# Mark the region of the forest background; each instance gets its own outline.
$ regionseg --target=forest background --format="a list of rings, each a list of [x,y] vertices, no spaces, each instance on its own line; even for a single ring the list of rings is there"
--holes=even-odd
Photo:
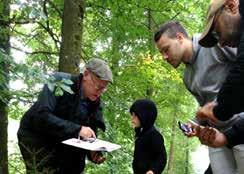
[[[169,66],[161,57],[155,47],[153,40],[153,35],[156,29],[163,23],[169,20],[178,20],[183,24],[190,34],[201,32],[204,24],[204,19],[209,1],[203,0],[70,0],[0,0],[0,174],[21,174],[26,172],[16,144],[14,153],[8,153],[8,133],[7,128],[8,120],[20,120],[23,114],[36,99],[43,83],[49,82],[47,76],[56,70],[75,74],[79,73],[79,67],[90,58],[99,57],[109,62],[114,75],[114,82],[103,96],[104,106],[104,112],[107,129],[106,134],[100,133],[102,138],[122,145],[121,150],[106,155],[107,159],[105,163],[98,166],[88,162],[85,173],[92,174],[98,173],[105,174],[123,174],[132,173],[131,164],[133,155],[134,133],[130,123],[130,118],[128,110],[133,101],[139,98],[149,98],[155,101],[159,110],[159,114],[156,124],[160,132],[164,135],[168,156],[168,162],[164,174],[195,174],[190,159],[190,152],[194,150],[198,142],[190,140],[183,136],[177,126],[177,121],[194,117],[195,110],[198,106],[192,96],[187,92],[181,79],[184,66],[176,70]],[[62,95],[62,90],[67,90],[65,83],[55,85],[59,86],[58,94]]]

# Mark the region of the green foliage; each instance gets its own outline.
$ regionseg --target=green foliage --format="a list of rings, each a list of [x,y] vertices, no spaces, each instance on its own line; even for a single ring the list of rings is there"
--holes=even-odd
[[[182,81],[182,67],[177,71],[162,61],[153,45],[152,38],[154,32],[162,23],[172,19],[181,21],[191,34],[201,31],[208,2],[204,0],[180,0],[176,1],[160,0],[147,1],[143,0],[128,0],[114,1],[104,0],[100,1],[96,0],[87,0],[84,20],[83,37],[83,42],[80,43],[83,51],[82,58],[85,61],[92,57],[101,57],[109,62],[113,72],[115,81],[104,95],[103,98],[105,108],[104,115],[106,122],[107,130],[105,134],[99,133],[103,138],[122,145],[122,149],[109,154],[105,153],[107,159],[105,163],[98,166],[89,162],[86,168],[86,172],[90,174],[97,173],[109,173],[113,174],[132,173],[131,164],[133,158],[134,136],[134,132],[130,124],[130,118],[128,110],[133,101],[139,98],[151,98],[157,105],[159,112],[156,125],[165,138],[165,144],[169,153],[170,141],[173,132],[171,130],[173,118],[175,114],[178,120],[186,121],[188,117],[193,117],[197,104],[186,90]],[[12,99],[10,103],[9,113],[12,118],[19,119],[36,98],[40,89],[40,84],[47,83],[50,90],[55,90],[55,95],[62,95],[63,91],[72,92],[69,86],[72,82],[65,80],[56,82],[52,79],[48,79],[45,74],[49,74],[57,69],[61,37],[61,19],[63,7],[63,1],[59,0],[49,1],[26,1],[13,0],[12,3],[16,6],[16,10],[11,10],[11,18],[15,21],[11,26],[11,35],[16,41],[11,42],[13,47],[12,51],[20,50],[24,53],[23,61],[17,63],[14,61],[10,63],[10,81],[21,80],[26,86],[19,90],[11,89],[11,95]],[[179,130],[176,133],[176,140],[177,144],[175,149],[174,174],[181,174],[185,169],[185,153],[188,148],[194,148],[195,144],[190,140],[189,147],[185,146],[186,139]],[[0,84],[4,84],[3,74],[0,69]],[[10,161],[11,165],[16,166],[20,163]],[[7,99],[2,91],[0,97]],[[0,62],[4,60],[1,51]]]
[[[170,68],[167,64],[162,62],[160,58],[156,56],[152,59],[148,56],[139,56],[138,59],[133,62],[129,61],[119,68],[120,70],[117,74],[115,83],[110,87],[108,93],[104,94],[105,108],[105,116],[110,125],[108,132],[118,131],[115,134],[116,139],[112,138],[108,138],[108,140],[115,140],[113,141],[120,144],[126,149],[119,152],[122,156],[127,155],[130,157],[125,167],[127,169],[127,173],[131,173],[130,169],[133,154],[134,138],[134,133],[131,127],[130,122],[129,108],[133,101],[139,98],[150,98],[155,101],[158,107],[159,111],[158,119],[156,124],[163,136],[164,134],[166,146],[169,147],[169,140],[172,134],[171,130],[172,120],[172,115],[177,111],[178,119],[186,121],[186,118],[193,115],[193,107],[188,107],[193,105],[195,108],[195,104],[189,94],[185,89],[180,76],[180,73]],[[186,149],[182,149],[183,145],[179,144],[179,146],[175,163],[179,174],[184,168],[184,154]],[[177,135],[176,142],[185,142],[185,138],[180,131],[177,131]],[[146,94],[149,88],[151,91],[150,96]],[[118,163],[125,165],[122,160]],[[179,151],[183,152],[178,155]],[[121,158],[117,158],[118,161]],[[117,170],[122,167],[118,167]]]
[[[20,154],[20,152],[15,152],[17,153],[10,154],[9,157],[9,162],[10,160],[9,167],[9,173],[12,174],[25,174],[25,172],[24,168],[25,168],[22,157]],[[17,146],[16,148],[18,148]]]

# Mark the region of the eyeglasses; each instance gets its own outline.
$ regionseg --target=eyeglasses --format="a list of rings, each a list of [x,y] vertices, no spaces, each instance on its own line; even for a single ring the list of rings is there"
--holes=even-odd
[[[107,86],[103,86],[99,84],[98,85],[98,81],[94,79],[97,78],[98,78],[94,73],[90,72],[91,80],[96,91],[97,90],[99,92],[105,92],[107,90]]]

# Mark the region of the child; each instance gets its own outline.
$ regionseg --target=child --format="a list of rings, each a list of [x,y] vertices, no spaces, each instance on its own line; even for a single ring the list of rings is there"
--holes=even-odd
[[[161,174],[165,167],[167,161],[167,157],[165,149],[163,136],[158,132],[154,126],[155,121],[157,116],[157,109],[155,104],[151,100],[145,99],[141,99],[134,102],[130,108],[130,112],[132,116],[132,124],[135,129],[135,139],[134,158],[132,163],[134,174]]]

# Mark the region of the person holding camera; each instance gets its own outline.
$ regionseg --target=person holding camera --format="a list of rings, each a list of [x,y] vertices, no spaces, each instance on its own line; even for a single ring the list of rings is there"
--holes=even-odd
[[[243,14],[244,16],[244,2],[236,0],[212,0],[209,6],[209,11],[207,17],[207,24],[199,42],[203,47],[214,47],[217,43],[223,46],[227,46],[238,47],[237,61],[233,65],[228,74],[225,81],[218,94],[216,102],[211,102],[206,104],[198,110],[197,115],[198,119],[204,120],[208,120],[215,123],[226,121],[237,117],[239,120],[233,124],[230,128],[223,132],[221,132],[214,128],[210,127],[196,127],[196,134],[202,143],[207,145],[216,149],[227,147],[233,151],[232,156],[234,156],[236,160],[229,160],[229,166],[219,167],[222,165],[217,165],[215,167],[216,173],[226,174],[235,173],[244,174],[243,158],[244,154],[244,142],[243,138],[244,128],[244,102],[242,101],[244,97],[244,39],[243,29],[244,25]],[[217,161],[218,164],[222,164],[222,161]],[[231,168],[234,172],[228,172]],[[236,168],[232,169],[233,163]]]
[[[211,48],[205,48],[198,44],[201,34],[195,34],[190,38],[184,27],[177,21],[168,21],[161,26],[154,34],[154,40],[159,51],[162,55],[163,59],[169,63],[172,67],[177,68],[182,64],[184,64],[184,72],[183,81],[186,87],[191,94],[195,97],[201,107],[208,102],[214,101],[227,75],[233,64],[236,60],[236,48],[224,47],[222,49],[220,45],[216,45]],[[232,121],[223,125],[222,125],[217,128],[223,130],[228,128],[232,123],[233,119]],[[218,153],[222,154],[232,151],[228,149],[224,148]],[[217,154],[210,152],[214,150],[209,149],[210,158]],[[211,173],[209,168],[205,173]],[[200,122],[200,124],[205,124],[207,123]]]

